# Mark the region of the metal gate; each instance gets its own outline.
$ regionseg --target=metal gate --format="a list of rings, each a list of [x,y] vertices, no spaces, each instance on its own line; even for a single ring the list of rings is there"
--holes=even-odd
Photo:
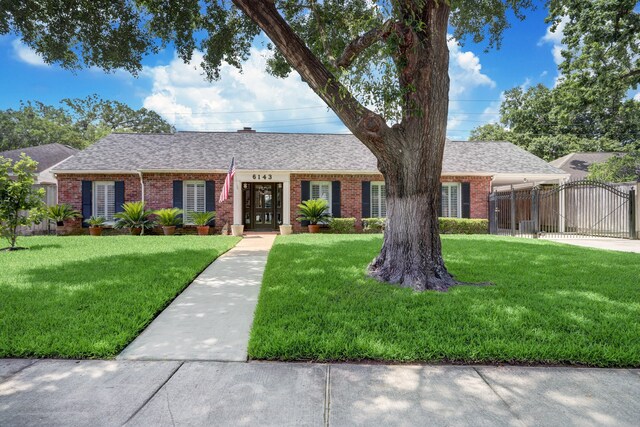
[[[530,237],[610,237],[635,239],[636,235],[635,212],[635,187],[621,187],[597,181],[581,180],[557,186],[537,186],[529,189],[494,192],[489,195],[489,210],[490,232],[494,234]]]

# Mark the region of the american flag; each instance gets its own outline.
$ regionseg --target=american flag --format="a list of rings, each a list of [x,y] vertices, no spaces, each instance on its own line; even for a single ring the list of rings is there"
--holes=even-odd
[[[228,199],[231,187],[231,182],[236,170],[234,156],[231,161],[230,167],[227,175],[220,195],[219,204]]]

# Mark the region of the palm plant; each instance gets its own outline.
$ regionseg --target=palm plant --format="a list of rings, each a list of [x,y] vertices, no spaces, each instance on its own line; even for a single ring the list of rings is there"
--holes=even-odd
[[[189,215],[191,219],[196,226],[207,226],[216,216],[216,212],[194,212]]]
[[[80,212],[74,209],[68,204],[60,204],[47,207],[47,217],[52,220],[55,221],[58,226],[64,225],[64,221],[67,220],[80,217],[81,216]]]
[[[183,214],[183,210],[176,208],[166,208],[164,209],[155,210],[154,214],[157,218],[157,223],[162,226],[168,227],[181,225],[183,219],[179,216]]]
[[[85,220],[85,224],[86,223],[91,227],[101,227],[105,225],[106,221],[107,220],[103,217],[99,216],[91,216],[89,219]]]
[[[322,221],[328,220],[331,216],[328,212],[328,204],[325,199],[319,198],[321,199],[315,199],[304,201],[298,205],[298,221],[308,221],[312,226]]]
[[[116,228],[129,228],[132,234],[143,234],[145,229],[150,229],[156,224],[151,218],[153,212],[145,209],[145,203],[141,201],[137,202],[128,202],[123,204],[123,211],[115,214],[114,217],[117,220],[114,226]]]

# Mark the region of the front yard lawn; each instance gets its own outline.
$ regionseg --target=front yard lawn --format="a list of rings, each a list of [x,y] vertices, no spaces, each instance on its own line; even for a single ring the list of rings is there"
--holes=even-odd
[[[204,237],[194,236],[161,236],[59,237],[21,237],[18,244],[31,249],[12,252],[0,252],[0,357],[25,357],[102,358],[115,356],[144,329],[146,325],[188,285],[197,274],[216,258],[236,244],[239,238],[220,236]]]
[[[580,248],[543,241],[485,236],[443,236],[443,251],[448,268],[460,280],[470,282],[493,282],[495,286],[483,287],[461,286],[444,293],[429,292],[419,293],[377,282],[366,277],[363,271],[382,245],[380,235],[296,235],[279,237],[269,257],[249,344],[249,356],[254,359],[297,360],[364,360],[489,363],[581,364],[599,366],[640,366],[640,255]]]

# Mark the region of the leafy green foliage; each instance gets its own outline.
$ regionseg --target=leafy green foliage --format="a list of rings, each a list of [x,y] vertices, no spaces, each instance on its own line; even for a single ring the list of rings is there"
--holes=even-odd
[[[145,209],[145,203],[141,201],[136,202],[127,202],[122,205],[123,211],[114,214],[114,218],[116,218],[116,222],[113,228],[122,229],[120,228],[141,229],[142,233],[146,229],[154,228],[155,223],[152,218],[153,211]]]
[[[166,208],[154,211],[156,218],[157,223],[162,226],[177,226],[182,224],[182,219],[181,215],[185,212],[178,208]]]
[[[83,99],[65,99],[61,101],[62,107],[50,106],[38,101],[22,103],[19,109],[0,110],[0,150],[9,150],[53,143],[60,143],[81,149],[85,148],[101,138],[113,132],[168,133],[174,131],[173,127],[153,111],[143,108],[135,110],[120,102],[100,99],[96,94]]]
[[[91,227],[101,227],[105,225],[107,220],[103,217],[99,216],[91,216],[89,219],[85,220],[85,224],[86,223]]]
[[[305,201],[298,205],[298,221],[309,221],[313,225],[331,218],[331,216],[328,212],[328,204],[326,200],[322,198],[317,199],[313,199]]]
[[[54,221],[59,225],[63,225],[62,223],[67,220],[80,217],[81,213],[73,208],[67,204],[59,204],[47,207],[47,216],[50,220]]]
[[[117,356],[208,264],[239,242],[237,237],[218,236],[203,239],[192,236],[169,237],[159,236],[112,236],[100,239],[92,239],[87,236],[58,238],[49,236],[24,237],[24,244],[31,250],[6,253],[0,252],[0,357],[110,358]]]
[[[210,224],[216,217],[216,211],[210,212],[194,212],[189,215],[189,218],[192,223],[197,226],[206,226]]]
[[[453,218],[446,217],[439,217],[439,229],[441,234],[487,234],[489,225],[488,220],[484,219]]]
[[[363,231],[366,233],[382,233],[384,230],[386,222],[386,218],[362,218],[363,226]]]
[[[6,159],[0,155],[0,236],[8,241],[11,249],[15,249],[18,235],[18,226],[29,226],[35,223],[39,223],[45,216],[45,205],[43,199],[45,194],[44,189],[35,189],[37,162],[22,153],[19,160],[14,163],[11,159]]]
[[[442,236],[443,254],[448,269],[459,280],[469,282],[493,282],[493,287],[457,286],[445,293],[433,292],[416,293],[409,289],[387,286],[367,277],[364,270],[382,245],[381,235],[306,235],[278,236],[270,253],[255,314],[248,352],[251,359],[323,361],[346,360],[422,361],[426,362],[582,364],[597,366],[640,366],[640,303],[638,299],[638,278],[640,274],[640,255],[589,249],[531,239],[502,238],[494,236]]]
[[[356,218],[331,218],[329,222],[329,229],[334,233],[340,234],[355,233],[355,226]]]
[[[603,163],[592,164],[589,168],[588,178],[608,182],[636,182],[640,181],[640,153],[634,153],[621,156],[613,156]]]

